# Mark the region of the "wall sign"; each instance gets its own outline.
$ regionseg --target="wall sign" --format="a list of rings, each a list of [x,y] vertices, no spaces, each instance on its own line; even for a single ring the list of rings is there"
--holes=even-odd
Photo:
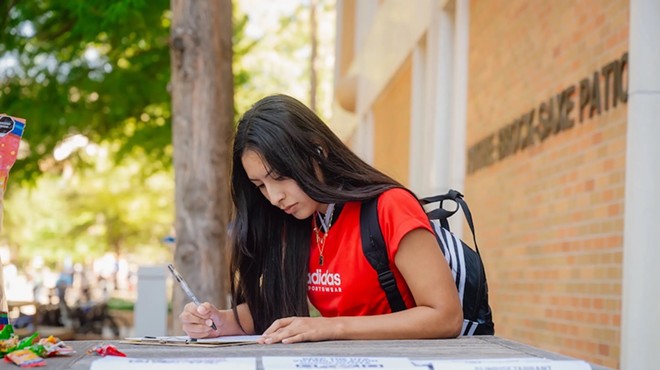
[[[551,96],[536,107],[524,113],[510,123],[482,139],[468,149],[468,164],[467,173],[470,174],[482,168],[487,167],[511,155],[542,142],[551,136],[572,128],[578,120],[579,124],[585,120],[617,107],[619,103],[626,104],[628,97],[627,83],[628,59],[627,51],[622,57],[603,66],[601,70],[596,70],[593,74],[582,79],[579,83],[569,86],[557,94]]]

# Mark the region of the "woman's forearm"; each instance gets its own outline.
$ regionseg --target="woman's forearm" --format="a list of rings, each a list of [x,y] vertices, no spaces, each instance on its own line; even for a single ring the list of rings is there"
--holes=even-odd
[[[394,313],[381,315],[356,317],[337,317],[331,319],[332,325],[335,325],[337,335],[336,339],[414,339],[437,338],[453,338],[459,336],[462,326],[462,313],[448,312],[444,314],[431,307],[418,306],[410,309]]]
[[[248,305],[244,303],[237,306],[237,311],[239,323],[236,318],[232,309],[221,311],[222,315],[223,325],[222,329],[223,335],[235,335],[254,334],[254,327],[252,317]]]

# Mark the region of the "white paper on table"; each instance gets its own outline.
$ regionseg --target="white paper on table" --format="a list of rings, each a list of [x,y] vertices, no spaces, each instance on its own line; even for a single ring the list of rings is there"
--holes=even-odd
[[[111,356],[92,361],[91,370],[115,370],[119,369],[126,370],[179,370],[183,369],[198,370],[256,370],[256,359],[252,357],[203,358],[134,358]]]
[[[279,357],[269,356],[263,356],[262,361],[264,370],[279,370],[302,369],[363,369],[420,370],[420,368],[414,365],[408,358],[400,357],[335,357],[317,356],[289,357],[283,356]]]
[[[203,338],[194,340],[188,336],[168,336],[146,337],[130,337],[124,339],[127,341],[150,342],[169,343],[193,343],[206,344],[229,343],[256,343],[258,339],[262,337],[261,335],[240,335],[236,336],[223,336],[212,338]]]
[[[587,362],[579,360],[552,360],[544,358],[499,358],[495,359],[449,360],[418,361],[414,361],[417,365],[428,364],[432,365],[433,370],[592,370],[592,368]]]

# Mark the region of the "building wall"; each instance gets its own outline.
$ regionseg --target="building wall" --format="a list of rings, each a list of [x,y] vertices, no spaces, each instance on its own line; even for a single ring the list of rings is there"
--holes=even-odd
[[[619,367],[621,306],[621,292],[627,107],[625,100],[626,69],[625,60],[628,48],[629,4],[624,0],[538,1],[516,0],[475,0],[470,3],[469,76],[467,107],[468,172],[464,192],[472,208],[487,272],[497,335],[612,367]],[[602,70],[610,65],[623,70],[621,88],[614,104],[614,75]],[[596,80],[601,100],[594,98]],[[587,91],[590,99],[582,106]]]
[[[373,105],[374,129],[374,166],[406,185],[408,184],[409,162],[409,154],[411,102],[411,89],[412,67],[411,58],[407,58],[405,62],[375,101]]]
[[[410,162],[416,143],[411,117],[419,116],[432,123],[433,132],[465,128],[466,178],[462,190],[473,211],[480,248],[485,261],[497,335],[613,368],[619,368],[621,330],[623,233],[628,105],[627,98],[630,0],[449,0],[404,2],[368,0],[344,1],[344,10],[356,11],[356,17],[345,17],[355,24],[355,44],[342,41],[338,48],[355,46],[355,54],[339,78],[358,81],[346,96],[356,95],[354,104],[345,105],[356,126],[347,135],[354,149],[377,167],[406,184],[425,183],[416,177]],[[466,103],[465,115],[436,115],[436,99],[443,80],[419,72],[420,65],[432,70],[439,60],[451,60],[451,75],[467,81],[467,97],[453,89],[446,91],[451,109]],[[462,48],[467,49],[467,62],[458,54]],[[435,153],[439,160],[451,160]]]

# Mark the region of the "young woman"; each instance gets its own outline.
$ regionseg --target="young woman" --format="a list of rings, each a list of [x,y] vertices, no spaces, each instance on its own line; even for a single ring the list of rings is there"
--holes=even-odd
[[[273,95],[261,100],[245,113],[239,122],[233,145],[232,194],[235,210],[232,232],[231,286],[233,310],[219,310],[208,302],[198,306],[189,303],[179,317],[187,334],[195,338],[262,333],[261,343],[286,343],[340,339],[391,339],[456,337],[460,332],[463,320],[461,306],[451,273],[434,236],[428,220],[417,199],[399,183],[365,163],[355,154],[304,104],[286,95]],[[392,313],[375,271],[363,256],[359,219],[361,201],[378,196],[378,216],[397,284],[408,309]],[[309,302],[321,313],[322,317],[309,317]],[[214,322],[218,330],[210,328]]]

